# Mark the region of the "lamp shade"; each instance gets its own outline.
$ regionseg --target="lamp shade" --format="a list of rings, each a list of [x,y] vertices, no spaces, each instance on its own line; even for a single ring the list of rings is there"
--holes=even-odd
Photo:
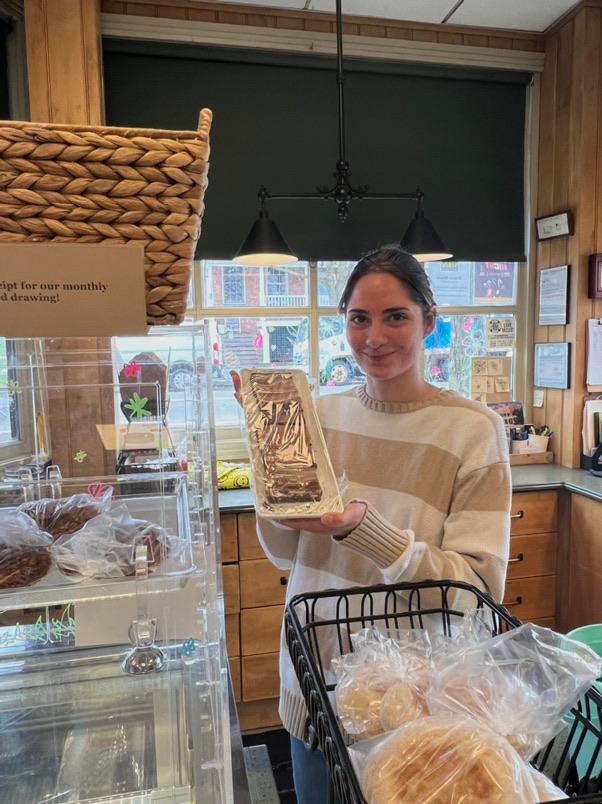
[[[258,218],[254,223],[249,233],[233,259],[235,263],[247,265],[260,265],[264,266],[288,264],[297,261],[297,257],[285,241],[275,223],[269,217],[266,209],[261,209]]]
[[[453,254],[447,249],[432,224],[425,216],[421,208],[419,206],[401,241],[401,247],[421,262],[438,261],[451,258]]]

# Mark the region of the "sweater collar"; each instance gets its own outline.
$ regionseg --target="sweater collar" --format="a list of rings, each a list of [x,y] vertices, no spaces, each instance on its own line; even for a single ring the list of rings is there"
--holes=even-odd
[[[365,384],[357,388],[356,395],[363,406],[371,410],[381,413],[394,414],[415,411],[438,403],[452,392],[443,389],[430,399],[412,402],[387,402],[376,400],[369,397]]]

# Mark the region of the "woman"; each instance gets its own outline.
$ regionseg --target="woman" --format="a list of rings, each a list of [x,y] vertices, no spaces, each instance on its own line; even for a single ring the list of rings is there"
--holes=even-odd
[[[319,399],[318,411],[336,477],[346,476],[343,513],[327,513],[319,519],[284,520],[280,523],[258,518],[258,535],[267,556],[278,568],[291,570],[286,596],[322,589],[432,579],[451,579],[469,583],[502,600],[509,548],[511,487],[506,438],[501,418],[481,404],[433,386],[424,380],[422,364],[423,342],[435,327],[436,309],[428,277],[420,263],[396,246],[387,246],[360,259],[347,281],[339,307],[346,320],[346,332],[351,350],[367,381],[360,388]],[[280,658],[281,693],[279,714],[291,738],[294,780],[299,804],[319,804],[328,800],[325,764],[321,752],[309,753],[301,742],[307,713],[284,642]]]

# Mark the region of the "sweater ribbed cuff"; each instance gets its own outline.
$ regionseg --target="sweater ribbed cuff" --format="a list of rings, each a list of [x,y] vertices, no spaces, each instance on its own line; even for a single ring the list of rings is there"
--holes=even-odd
[[[404,558],[409,562],[414,542],[414,533],[410,530],[399,530],[395,528],[368,505],[366,513],[360,525],[344,538],[336,541],[349,549],[371,559],[382,571],[388,567]]]

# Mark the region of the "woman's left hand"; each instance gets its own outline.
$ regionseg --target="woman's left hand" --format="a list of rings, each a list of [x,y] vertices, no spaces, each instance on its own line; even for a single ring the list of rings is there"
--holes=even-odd
[[[367,506],[365,502],[354,501],[347,504],[343,512],[330,512],[323,515],[320,519],[315,518],[281,519],[281,524],[294,529],[307,531],[318,534],[333,536],[341,536],[346,535],[360,525],[365,515]]]

